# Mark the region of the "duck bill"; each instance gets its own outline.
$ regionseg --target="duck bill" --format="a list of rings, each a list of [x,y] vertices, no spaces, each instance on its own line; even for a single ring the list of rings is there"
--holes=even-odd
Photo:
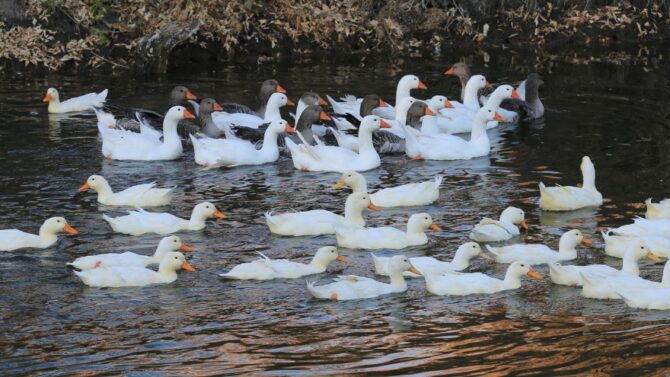
[[[43,102],[50,102],[52,98],[52,96],[49,92],[48,95],[47,93],[43,99]]]
[[[214,103],[213,108],[216,111],[223,111],[223,109],[220,104],[216,103]]]
[[[218,210],[216,210],[213,212],[213,216],[220,219],[225,219],[226,217],[223,213]]]
[[[450,101],[446,100],[445,99],[444,104],[445,108],[454,108],[453,104]]]
[[[432,116],[436,115],[434,111],[433,111],[429,108],[427,107],[424,112],[424,115],[428,115]]]
[[[525,219],[520,223],[520,227],[525,230],[527,230],[529,227],[527,222]]]
[[[511,97],[514,99],[519,100],[521,100],[521,98],[516,89],[513,89]]]
[[[333,189],[338,189],[346,185],[346,183],[344,179],[340,179],[340,180],[336,182],[336,183],[333,187]]]
[[[182,113],[184,119],[194,119],[195,117],[192,113],[185,109],[184,109]]]
[[[294,101],[289,98],[287,98],[287,105],[290,106],[294,106],[296,105]]]
[[[387,103],[380,98],[379,101],[378,107],[387,107],[389,106],[388,103]]]
[[[447,75],[453,75],[455,74],[455,70],[454,67],[452,67],[448,69],[445,73]]]
[[[181,269],[191,272],[195,272],[196,270],[195,268],[186,261],[183,261],[181,265]]]
[[[281,85],[277,85],[276,88],[276,92],[281,93],[286,93],[286,91]]]
[[[285,126],[284,131],[287,133],[293,133],[295,130],[290,123],[286,122],[288,123]]]
[[[431,224],[429,228],[435,231],[443,231],[443,229],[437,225],[433,223],[434,224]]]
[[[322,111],[321,113],[320,111],[319,118],[321,120],[325,120],[330,121],[331,119],[329,115]]]
[[[492,84],[488,81],[486,81],[485,84],[485,88],[492,88]]]
[[[196,96],[191,92],[189,90],[186,94],[186,98],[192,100],[197,100],[197,96]]]
[[[392,128],[390,124],[382,119],[380,119],[380,128]]]
[[[80,233],[74,228],[68,224],[65,224],[63,228],[63,230],[72,235],[76,235]]]
[[[499,122],[504,123],[505,121],[503,117],[498,113],[496,112],[493,119]]]
[[[593,247],[594,241],[590,239],[585,237],[583,237],[581,243],[583,245],[589,247]]]
[[[527,274],[527,276],[533,278],[533,279],[542,280],[543,278],[543,276],[535,270],[531,268],[530,268]]]
[[[408,271],[413,273],[417,275],[423,276],[423,274],[417,269],[413,266],[409,266],[411,267],[408,270]]]
[[[328,102],[324,99],[322,97],[318,97],[318,104],[322,106],[324,106],[328,105]]]
[[[348,259],[343,256],[339,256],[335,259],[341,262],[348,262]]]
[[[380,211],[380,208],[373,203],[371,201],[367,208],[373,211]]]
[[[651,251],[649,251],[646,256],[647,259],[657,262],[661,262],[662,261],[660,257],[655,254]]]
[[[418,88],[419,89],[426,90],[428,89],[426,85],[421,81],[419,81]]]
[[[87,183],[86,183],[81,186],[80,187],[78,190],[80,192],[85,191],[91,189],[90,185]]]
[[[187,252],[194,252],[194,251],[193,247],[187,245],[183,245],[183,243],[179,248],[180,251]]]

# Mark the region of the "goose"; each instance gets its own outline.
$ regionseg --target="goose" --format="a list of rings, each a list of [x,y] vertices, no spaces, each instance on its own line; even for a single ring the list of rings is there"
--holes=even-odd
[[[476,242],[469,242],[462,245],[458,248],[452,261],[450,262],[441,261],[432,257],[416,257],[410,258],[410,262],[425,276],[429,274],[435,275],[439,275],[455,271],[462,271],[470,266],[470,260],[481,254],[481,247]],[[371,253],[373,260],[376,274],[381,275],[388,276],[388,269],[391,258],[387,257],[381,257]],[[405,277],[420,277],[418,275],[408,271],[404,272]]]
[[[494,247],[486,245],[487,250],[494,254],[495,258],[498,263],[510,263],[522,260],[533,265],[542,264],[558,261],[571,260],[577,257],[576,247],[580,244],[590,247],[593,247],[593,241],[583,236],[582,232],[576,229],[563,233],[560,239],[558,252],[542,244],[516,244],[499,247]]]
[[[382,189],[370,195],[371,202],[380,207],[424,206],[435,202],[439,196],[439,188],[443,180],[443,176],[436,176],[435,179],[418,183],[410,183],[403,185]],[[335,190],[347,185],[354,193],[368,193],[366,178],[361,174],[354,171],[347,171],[342,173],[341,178],[334,186]]]
[[[92,107],[102,107],[106,99],[108,92],[107,88],[99,93],[90,93],[80,96],[71,98],[62,102],[60,100],[58,91],[54,88],[49,88],[42,102],[48,102],[48,112],[54,114],[85,111],[86,110],[91,110]]]
[[[605,254],[613,257],[622,258],[627,248],[631,246],[631,244],[641,241],[651,249],[657,256],[670,258],[670,238],[652,235],[648,236],[642,236],[638,237],[634,236],[621,236],[613,234],[611,230],[601,232],[605,245]]]
[[[528,225],[525,219],[525,215],[524,211],[518,208],[510,206],[503,211],[497,221],[489,218],[482,219],[473,229],[470,234],[470,239],[479,242],[495,242],[507,240],[520,234],[517,224],[524,229],[528,230]]]
[[[292,133],[294,130],[289,123],[283,120],[273,120],[265,131],[261,149],[257,149],[255,144],[245,140],[239,139],[215,139],[204,137],[199,138],[191,135],[191,139],[194,150],[195,163],[207,167],[215,167],[222,166],[231,167],[245,165],[258,165],[277,161],[279,157],[279,148],[277,142],[278,137],[282,132]]]
[[[478,93],[481,89],[492,87],[491,83],[489,83],[483,75],[474,75],[469,78],[463,92],[463,102],[455,101],[450,101],[454,107],[453,109],[443,111],[446,115],[450,113],[453,115],[469,111],[477,111],[480,107]]]
[[[299,144],[303,142],[314,146],[315,142],[314,134],[319,134],[323,135],[325,133],[325,129],[315,129],[315,123],[323,121],[330,121],[332,120],[328,114],[324,110],[322,106],[318,105],[312,105],[305,108],[302,113],[296,124],[296,130],[300,133],[301,137],[295,135],[291,138],[294,143]]]
[[[645,217],[650,220],[663,219],[670,219],[670,199],[665,199],[657,203],[652,203],[652,199],[650,198],[645,201],[646,208],[646,212]]]
[[[359,171],[364,171],[376,168],[381,164],[380,158],[372,143],[372,133],[381,128],[389,128],[390,126],[387,122],[376,116],[371,115],[364,118],[359,129],[359,154],[348,149],[340,147],[320,145],[312,146],[305,144],[298,145],[288,138],[285,139],[292,158],[294,167],[299,170],[318,171],[329,171],[340,172],[352,170]]]
[[[634,223],[622,226],[611,230],[612,234],[623,236],[630,236],[639,237],[654,236],[670,238],[670,219],[662,219],[650,220],[638,217],[634,219]]]
[[[169,252],[179,251],[188,252],[192,252],[193,248],[182,243],[181,239],[177,236],[169,236],[161,239],[153,255],[149,256],[138,254],[132,252],[114,253],[107,253],[80,257],[66,264],[80,270],[87,270],[97,268],[104,268],[113,266],[136,267],[145,267],[150,265],[159,264],[165,255]]]
[[[542,279],[542,275],[532,268],[529,263],[521,261],[516,261],[509,266],[503,280],[491,277],[482,273],[467,273],[451,272],[443,275],[431,274],[425,274],[426,288],[430,293],[437,295],[459,295],[457,296],[476,294],[491,294],[507,290],[513,290],[521,287],[521,277],[525,275],[534,279]]]
[[[460,62],[455,64],[446,71],[444,75],[450,75],[455,76],[459,79],[461,86],[461,92],[460,97],[461,101],[465,101],[465,89],[469,79],[470,79],[471,75],[472,77],[470,67],[466,63]]]
[[[328,95],[327,98],[333,109],[336,115],[332,116],[331,117],[336,126],[338,131],[352,130],[357,128],[364,117],[368,115],[372,115],[373,110],[377,108],[383,108],[389,106],[381,97],[375,94],[371,94],[364,96],[357,111],[353,111],[349,107],[339,106],[341,104]],[[334,133],[336,137],[342,133]],[[338,137],[338,144],[340,141]]]
[[[539,86],[543,84],[544,82],[537,73],[532,73],[528,75],[527,79],[522,82],[517,89],[521,99],[525,102],[526,106],[522,107],[523,113],[522,118],[526,120],[538,119],[543,117],[545,112],[544,106],[539,97]]]
[[[389,265],[389,271],[390,283],[384,283],[370,278],[353,275],[341,276],[337,277],[333,283],[317,286],[312,282],[307,282],[307,287],[311,295],[316,298],[323,299],[330,299],[334,301],[339,301],[374,298],[383,295],[405,292],[407,289],[407,284],[402,273],[407,270],[414,273],[420,275],[420,272],[412,266],[407,257],[402,255],[398,255],[391,258]]]
[[[603,264],[595,264],[583,266],[569,265],[562,265],[558,262],[554,262],[548,263],[550,271],[550,275],[551,279],[554,284],[570,286],[582,286],[582,275],[601,278],[623,274],[634,276],[638,276],[640,272],[638,262],[641,258],[645,257],[650,260],[661,261],[656,254],[651,252],[649,248],[642,241],[638,241],[634,244],[631,244],[625,252],[623,256],[623,263],[620,271],[610,266]]]
[[[270,212],[265,214],[266,221],[271,233],[288,236],[298,236],[331,234],[335,234],[335,226],[345,224],[356,227],[361,227],[365,225],[365,221],[362,215],[363,211],[366,207],[371,210],[376,211],[380,209],[370,202],[370,197],[366,194],[354,193],[347,197],[345,204],[344,216],[338,215],[326,210],[313,210],[301,212],[286,213],[274,215]]]
[[[596,207],[601,205],[603,201],[602,194],[596,189],[595,182],[595,168],[591,160],[588,156],[583,156],[580,168],[582,172],[583,180],[582,187],[567,186],[547,187],[541,182],[539,183],[540,197],[539,205],[542,210],[551,211],[569,211],[587,207]]]
[[[130,131],[113,129],[106,127],[102,127],[98,122],[98,126],[103,142],[102,153],[107,159],[126,160],[141,160],[145,161],[154,160],[172,160],[177,159],[181,156],[183,149],[180,138],[177,132],[177,125],[180,120],[186,118],[195,118],[192,114],[182,106],[175,106],[166,113],[163,125],[163,142],[158,138],[156,134],[148,134],[144,132],[138,134]]]
[[[130,187],[120,192],[114,193],[107,180],[103,177],[99,175],[91,175],[83,185],[79,189],[79,193],[91,189],[97,192],[97,200],[100,204],[115,206],[147,207],[162,206],[169,205],[172,199],[175,187],[171,188],[156,188],[154,183],[143,184]]]
[[[193,272],[195,270],[186,260],[183,254],[179,252],[167,252],[159,264],[158,272],[145,267],[133,266],[116,266],[96,268],[74,272],[82,281],[85,285],[93,287],[135,287],[152,285],[157,284],[168,284],[177,280],[178,276],[176,271],[180,269]]]
[[[336,247],[329,246],[318,249],[312,260],[309,264],[305,264],[284,259],[271,259],[259,252],[261,258],[254,261],[237,265],[227,273],[219,274],[219,276],[229,279],[248,280],[296,279],[301,277],[325,272],[329,264],[333,261],[337,260],[343,262],[349,261],[345,257],[340,255]]]
[[[372,249],[403,249],[410,246],[417,246],[426,244],[428,241],[425,231],[430,228],[435,231],[443,231],[440,227],[434,223],[432,217],[426,213],[420,213],[411,215],[408,221],[406,231],[391,227],[365,228],[361,227],[341,226],[335,227],[335,232],[337,240],[338,246],[349,248]]]
[[[327,106],[329,103],[316,93],[314,92],[305,92],[300,98],[298,102],[296,107],[296,111],[294,115],[294,120],[298,120],[302,114],[303,111],[309,106],[318,105],[323,106]]]
[[[245,127],[254,129],[258,129],[263,124],[269,123],[273,121],[282,119],[280,108],[287,105],[292,106],[296,104],[283,93],[273,93],[268,99],[265,112],[263,117],[247,113],[235,113],[217,112],[212,114],[213,122],[220,128],[237,126],[238,127]]]
[[[223,110],[220,104],[215,100],[211,98],[205,98],[200,103],[198,117],[200,127],[199,131],[209,137],[216,138],[225,133],[226,127],[220,127],[213,121],[213,114],[217,114]],[[188,132],[189,138],[194,132]]]
[[[264,117],[266,110],[266,104],[273,93],[282,93],[286,94],[286,90],[282,87],[276,79],[269,79],[261,83],[258,96],[258,100],[261,106],[255,111],[248,107],[248,106],[236,103],[222,103],[223,111],[227,113],[243,113],[256,115],[260,117]]]
[[[148,212],[141,209],[134,211],[129,211],[127,215],[114,218],[104,215],[102,216],[110,225],[115,232],[136,236],[148,233],[153,233],[161,235],[165,235],[181,231],[195,231],[204,229],[206,225],[205,221],[209,218],[214,217],[225,220],[226,216],[222,213],[210,202],[204,202],[195,206],[189,220],[180,218],[168,213],[164,213]]]
[[[501,120],[501,116],[491,109],[485,107],[480,109],[475,117],[470,139],[467,141],[457,136],[443,134],[435,135],[426,135],[417,130],[406,126],[405,129],[407,135],[406,139],[405,150],[406,155],[413,159],[420,160],[424,159],[431,160],[465,160],[489,155],[491,147],[489,138],[486,132],[486,123],[490,120]]]
[[[474,125],[474,121],[477,116],[478,112],[481,108],[477,102],[477,106],[464,108],[455,107],[452,109],[447,108],[441,111],[437,123],[440,132],[452,134],[471,132]],[[515,89],[509,85],[501,85],[490,95],[484,107],[496,111],[500,108],[500,105],[504,99],[513,98],[517,99],[520,98]],[[488,122],[485,127],[489,129],[498,125],[498,122],[502,123],[512,121],[516,118],[516,114],[508,119],[500,115],[501,120],[494,122]]]
[[[6,229],[0,230],[0,251],[11,251],[24,248],[31,248],[44,249],[53,246],[57,241],[57,234],[63,231],[73,235],[77,235],[78,231],[71,227],[63,217],[53,217],[46,220],[40,228],[37,235],[24,232],[17,229]]]
[[[433,116],[426,116],[421,118],[420,129],[423,134],[432,135],[438,134],[442,133],[438,123],[444,118],[441,114],[440,110],[447,108],[453,108],[453,106],[449,100],[444,96],[436,95],[426,102],[431,111],[436,114]]]

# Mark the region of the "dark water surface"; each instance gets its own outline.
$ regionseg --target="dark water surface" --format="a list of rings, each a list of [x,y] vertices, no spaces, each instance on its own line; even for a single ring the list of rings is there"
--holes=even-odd
[[[667,373],[670,366],[670,313],[632,310],[622,302],[583,299],[575,288],[552,286],[545,266],[538,267],[545,280],[526,280],[520,290],[486,296],[440,297],[426,293],[423,280],[410,280],[408,293],[362,301],[333,303],[311,299],[303,281],[226,282],[216,274],[255,258],[258,250],[272,257],[308,261],[318,247],[335,243],[334,236],[287,238],[270,235],[262,217],[263,212],[322,208],[341,212],[347,192],[331,190],[339,174],[298,172],[286,157],[273,165],[204,171],[194,163],[191,148],[176,162],[105,162],[101,153],[93,114],[50,119],[41,100],[48,86],[58,87],[63,97],[109,87],[109,101],[163,109],[167,91],[176,84],[186,84],[197,96],[251,103],[261,80],[276,76],[294,99],[307,89],[323,94],[378,93],[393,103],[396,80],[404,73],[416,73],[428,84],[430,94],[458,94],[456,80],[442,75],[452,60],[446,58],[363,64],[311,63],[232,67],[205,73],[184,69],[157,80],[94,75],[4,78],[0,85],[0,228],[18,228],[35,233],[45,218],[63,215],[81,235],[62,237],[55,248],[1,253],[0,267],[0,375],[118,375],[126,371],[132,376],[253,374],[280,375],[351,374],[379,375],[402,374],[429,375],[458,374],[534,375],[595,372],[631,374]],[[662,61],[652,68],[636,63],[571,64],[561,61],[540,65],[546,83],[540,92],[547,108],[546,121],[525,127],[507,126],[490,132],[495,145],[490,157],[454,162],[413,162],[401,156],[384,156],[381,168],[365,173],[373,189],[445,175],[438,203],[424,208],[388,209],[367,215],[369,225],[404,225],[409,212],[428,211],[446,231],[430,234],[430,244],[405,250],[406,254],[450,258],[459,244],[466,242],[470,227],[483,216],[496,217],[508,204],[523,208],[532,226],[524,239],[556,246],[561,233],[575,226],[597,241],[595,250],[580,249],[579,264],[606,263],[619,267],[620,260],[604,256],[599,230],[627,223],[632,216],[644,213],[640,204],[646,197],[670,197],[668,64]],[[122,214],[124,210],[99,207],[93,194],[77,194],[77,189],[91,173],[104,175],[116,189],[151,181],[178,188],[170,212],[187,218],[196,202],[212,200],[229,218],[209,223],[205,231],[179,234],[198,250],[190,257],[196,273],[180,273],[178,281],[170,285],[128,289],[94,289],[85,287],[64,263],[82,255],[129,250],[151,254],[160,236],[133,237],[113,233],[100,214]],[[597,167],[597,185],[606,199],[601,208],[564,214],[542,213],[538,208],[537,182],[573,184],[581,181],[579,166],[582,155],[590,155]],[[481,57],[474,58],[474,69],[495,82],[520,80],[535,62],[504,55],[486,64]],[[352,262],[334,264],[318,279],[323,282],[340,273],[374,276],[368,252],[345,250]],[[502,277],[507,267],[479,258],[470,269]],[[642,261],[642,277],[660,280],[663,265]]]

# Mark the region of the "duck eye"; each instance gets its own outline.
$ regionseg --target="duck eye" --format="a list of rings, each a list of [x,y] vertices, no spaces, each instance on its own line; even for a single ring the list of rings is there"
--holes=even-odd
[[[59,223],[62,221],[58,220],[55,222]]]

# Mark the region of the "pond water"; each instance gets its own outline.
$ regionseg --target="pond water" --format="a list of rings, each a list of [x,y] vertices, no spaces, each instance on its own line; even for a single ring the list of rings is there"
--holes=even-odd
[[[623,302],[584,300],[576,289],[551,285],[545,265],[537,268],[546,278],[540,281],[524,279],[520,290],[486,296],[440,297],[427,293],[422,279],[410,280],[408,293],[361,301],[336,303],[311,299],[304,281],[224,282],[217,274],[256,257],[256,250],[273,257],[308,261],[318,247],[335,243],[334,236],[288,238],[269,235],[262,213],[322,208],[341,212],[347,191],[331,189],[339,174],[298,172],[285,156],[273,165],[204,171],[194,163],[192,150],[187,147],[182,159],[172,162],[106,162],[102,157],[93,114],[49,118],[41,101],[48,86],[60,87],[62,97],[109,87],[109,102],[163,109],[167,92],[176,84],[185,84],[198,96],[252,104],[260,81],[275,76],[295,100],[305,89],[325,94],[376,93],[392,102],[398,77],[413,72],[426,82],[430,94],[458,94],[457,80],[442,74],[455,59],[443,58],[359,63],[311,62],[223,67],[206,71],[183,67],[159,79],[101,75],[7,76],[0,84],[0,227],[36,231],[45,218],[62,214],[81,234],[61,238],[53,249],[1,253],[0,265],[0,375],[196,375],[441,374],[547,375],[591,372],[645,374],[669,367],[670,312],[630,310]],[[482,72],[493,82],[518,81],[535,65],[546,81],[540,92],[547,109],[545,121],[523,126],[509,125],[490,131],[494,146],[490,157],[455,162],[415,162],[401,156],[383,156],[381,168],[364,173],[372,189],[445,176],[438,203],[424,208],[389,209],[367,214],[368,224],[404,226],[409,213],[428,211],[445,231],[430,233],[430,244],[405,250],[404,254],[451,258],[458,245],[467,241],[470,227],[483,216],[496,217],[508,204],[523,208],[531,225],[523,240],[556,246],[562,232],[575,227],[597,241],[595,249],[580,249],[576,264],[605,263],[620,267],[620,260],[604,256],[600,230],[624,224],[643,212],[642,201],[670,197],[668,65],[662,61],[647,66],[637,62],[576,64],[563,59],[552,62],[504,54],[490,59],[472,56],[473,72]],[[204,231],[179,234],[185,242],[197,249],[189,258],[197,273],[182,272],[174,284],[130,289],[94,289],[85,287],[64,263],[83,255],[128,250],[151,253],[160,237],[115,235],[101,217],[102,213],[122,214],[124,209],[99,207],[93,194],[76,193],[90,174],[103,174],[116,189],[155,180],[162,186],[178,186],[173,205],[165,210],[186,217],[197,202],[212,200],[229,218],[210,222]],[[538,182],[573,184],[581,181],[579,166],[582,155],[589,155],[597,166],[597,185],[606,199],[600,208],[561,214],[544,213],[538,209]],[[327,273],[314,278],[323,283],[340,273],[373,276],[372,260],[366,251],[344,250],[351,262],[333,264]],[[478,258],[470,269],[502,277],[507,266]],[[664,265],[643,261],[641,277],[659,280]]]

